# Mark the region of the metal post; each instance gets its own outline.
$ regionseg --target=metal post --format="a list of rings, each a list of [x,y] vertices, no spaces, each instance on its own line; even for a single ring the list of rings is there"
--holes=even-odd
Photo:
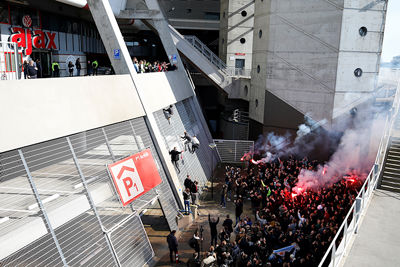
[[[91,208],[93,211],[96,217],[104,235],[111,253],[117,266],[121,266],[115,251],[111,243],[111,240],[108,240],[108,236],[101,222],[101,220],[96,208],[95,204],[92,198],[87,185],[86,179],[80,167],[78,160],[75,153],[71,142],[69,137],[66,137],[69,147],[73,157],[73,160],[77,169],[79,175],[81,179],[83,187],[84,187],[86,196]]]
[[[358,197],[356,198],[355,209],[355,232],[357,235],[358,229],[358,222],[360,218],[360,214],[362,202],[362,198]]]
[[[64,256],[53,228],[48,217],[43,204],[40,198],[40,196],[32,177],[25,159],[21,149],[18,149],[19,154],[27,175],[30,186],[34,194],[35,198],[43,216],[43,220],[45,225],[47,229],[50,233],[52,237],[57,249],[62,261],[64,266],[66,267],[68,266],[66,260]]]
[[[214,170],[213,166],[214,156],[214,148],[216,148],[216,144],[214,143],[210,143],[209,146],[210,147],[212,152],[211,154],[212,158],[211,171],[211,196],[213,201],[213,193],[214,189],[213,185],[214,179],[213,170]]]
[[[107,147],[111,156],[112,160],[115,162],[116,159],[109,143],[108,138],[106,134],[105,130],[102,126],[102,131],[104,135]],[[69,140],[68,136],[67,139]]]

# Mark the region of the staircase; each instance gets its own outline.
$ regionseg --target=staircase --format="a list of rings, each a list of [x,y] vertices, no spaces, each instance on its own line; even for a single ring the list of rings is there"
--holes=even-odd
[[[386,160],[382,176],[381,184],[380,185],[380,189],[396,192],[400,193],[400,137],[395,137],[393,136],[387,152]],[[393,132],[400,131],[400,116],[398,116],[395,121],[393,127]]]
[[[225,63],[217,56],[204,44],[200,40],[194,36],[186,36],[186,37],[182,35],[170,25],[169,26],[170,33],[176,47],[182,56],[183,56],[197,68],[201,72],[213,83],[218,87],[225,91],[229,95],[231,89],[232,81],[232,77],[228,73]]]

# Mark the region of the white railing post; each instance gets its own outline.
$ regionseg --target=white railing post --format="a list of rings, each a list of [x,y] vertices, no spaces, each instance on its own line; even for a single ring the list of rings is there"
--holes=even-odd
[[[356,199],[355,212],[355,231],[354,231],[357,235],[358,229],[358,223],[360,218],[358,217],[360,217],[360,213],[362,205],[362,199],[361,197],[357,197]]]

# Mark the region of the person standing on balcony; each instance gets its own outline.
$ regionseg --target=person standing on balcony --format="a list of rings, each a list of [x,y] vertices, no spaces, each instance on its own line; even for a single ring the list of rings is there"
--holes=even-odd
[[[41,59],[36,59],[37,76],[38,78],[42,78],[43,77],[42,74],[42,66],[40,60]]]
[[[53,77],[57,77],[61,76],[59,74],[60,67],[58,62],[54,61],[53,60],[52,67]]]
[[[187,188],[183,191],[184,207],[184,211],[188,216],[191,213],[190,204],[191,193],[189,188]]]
[[[28,79],[36,79],[37,77],[37,67],[34,66],[34,61],[32,60],[29,61],[29,66],[27,68],[27,75]]]
[[[80,76],[81,67],[80,58],[77,58],[76,63],[75,61],[75,65],[77,72],[77,76]]]
[[[70,61],[69,60],[68,67],[69,73],[69,77],[72,77],[73,76],[74,64]]]
[[[98,71],[98,67],[99,65],[97,60],[94,60],[92,63],[93,71],[93,75],[96,75],[97,77]]]
[[[91,61],[88,61],[87,64],[87,75],[90,76],[93,74],[93,69]]]

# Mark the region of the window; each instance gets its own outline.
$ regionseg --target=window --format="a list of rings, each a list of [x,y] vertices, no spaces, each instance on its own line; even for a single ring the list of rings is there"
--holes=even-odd
[[[258,99],[256,99],[255,102],[255,106],[258,107]]]
[[[9,24],[9,20],[8,5],[4,4],[3,4],[1,5],[0,6],[0,23]]]
[[[14,72],[17,70],[15,64],[14,52],[5,52],[4,54],[5,60],[6,72]],[[18,63],[16,64],[21,65],[22,63],[22,53],[19,53],[19,56],[17,57]]]
[[[354,75],[357,77],[361,77],[363,72],[361,68],[357,68],[356,70],[355,68]]]
[[[222,39],[222,43],[223,45],[225,41],[223,37]]]
[[[247,13],[244,9],[241,13],[242,16],[245,17],[247,16]]]
[[[248,95],[248,87],[246,84],[244,87],[244,91],[246,96]]]
[[[223,18],[227,17],[226,16],[226,12],[224,10],[223,14]]]
[[[259,33],[259,38],[263,37],[262,36],[262,30],[260,28]]]
[[[260,65],[258,65],[257,68],[257,73],[260,73]]]
[[[364,26],[360,28],[359,31],[360,36],[364,37],[365,36],[366,36],[368,31],[366,27],[365,28]]]
[[[246,40],[245,38],[240,38],[240,43],[243,44],[247,41]]]
[[[216,12],[205,12],[205,16],[204,17],[205,19],[214,20],[219,20],[220,18],[220,13]]]

